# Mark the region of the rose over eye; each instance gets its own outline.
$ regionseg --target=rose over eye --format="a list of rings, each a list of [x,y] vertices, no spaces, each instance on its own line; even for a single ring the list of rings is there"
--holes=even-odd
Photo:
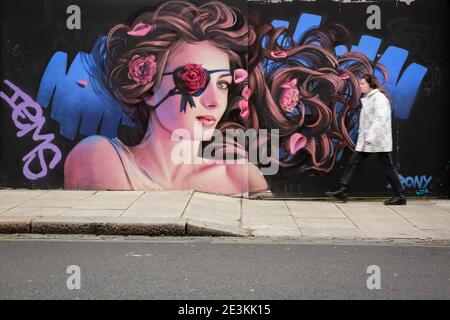
[[[184,90],[190,94],[194,93],[199,90],[205,88],[207,80],[207,76],[201,64],[188,64],[179,72],[178,77],[180,80],[180,85]]]

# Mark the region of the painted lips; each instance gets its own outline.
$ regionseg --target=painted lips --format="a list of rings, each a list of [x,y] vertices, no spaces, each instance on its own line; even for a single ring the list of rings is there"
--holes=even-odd
[[[212,116],[206,115],[202,115],[204,116],[197,116],[196,119],[201,122],[204,127],[212,127],[214,126],[216,122],[216,118]]]

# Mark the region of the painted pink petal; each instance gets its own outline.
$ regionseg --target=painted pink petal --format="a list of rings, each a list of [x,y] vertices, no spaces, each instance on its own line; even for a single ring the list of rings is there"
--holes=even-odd
[[[243,89],[242,94],[242,96],[246,99],[248,100],[250,98],[251,92],[251,88],[250,90],[248,86],[247,86]]]
[[[88,86],[88,81],[84,80],[80,80],[76,83],[79,84],[79,85],[84,87]]]
[[[248,101],[244,99],[239,102],[240,113],[241,117],[246,118],[247,118],[249,114]]]
[[[244,110],[240,112],[241,117],[245,119],[248,118],[249,112],[248,110]]]
[[[351,77],[347,74],[345,73],[339,76],[339,77],[344,80],[347,80]]]
[[[285,83],[281,85],[281,88],[289,89],[294,88],[297,84],[297,79],[294,79],[289,82]]]
[[[299,150],[305,147],[305,146],[307,142],[307,138],[301,134],[299,133],[294,133],[290,138],[289,145],[291,154],[294,154]]]
[[[285,51],[281,51],[282,50],[278,51],[273,51],[271,52],[271,56],[274,58],[285,58],[287,57],[287,53]]]
[[[242,82],[246,80],[248,76],[248,72],[246,70],[242,69],[236,69],[234,72],[233,78],[235,83],[237,84]]]
[[[135,36],[144,36],[148,34],[152,29],[152,26],[144,23],[138,23],[131,31],[127,32],[128,35]]]

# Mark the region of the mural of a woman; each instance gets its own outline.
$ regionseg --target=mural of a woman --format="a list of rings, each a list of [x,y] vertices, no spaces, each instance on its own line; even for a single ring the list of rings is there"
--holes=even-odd
[[[145,10],[135,15],[130,24],[116,25],[108,34],[104,46],[100,45],[99,64],[103,71],[103,81],[120,102],[142,136],[141,142],[133,147],[125,146],[118,138],[111,140],[98,136],[88,137],[78,144],[67,157],[65,164],[65,187],[72,189],[148,190],[177,189],[193,189],[228,194],[237,194],[267,190],[267,183],[254,164],[214,164],[193,160],[193,164],[175,163],[172,158],[172,150],[181,143],[196,155],[202,141],[209,139],[227,109],[234,107],[243,99],[241,92],[246,88],[246,63],[248,39],[248,26],[245,18],[238,10],[215,1],[199,6],[183,1],[170,1],[162,4],[154,10]],[[172,138],[174,130],[185,129],[191,138],[180,141]]]
[[[65,163],[65,187],[73,189],[111,189],[115,190],[172,189],[192,189],[227,194],[265,191],[270,187],[256,165],[248,163],[210,164],[198,159],[197,164],[177,164],[171,157],[173,149],[181,142],[172,139],[172,134],[179,129],[187,130],[193,139],[183,140],[184,148],[192,150],[196,155],[202,143],[211,139],[213,129],[279,129],[280,151],[273,159],[282,167],[292,170],[295,176],[313,173],[331,174],[338,158],[346,148],[354,150],[358,122],[360,90],[358,80],[360,76],[378,70],[386,80],[387,75],[382,65],[373,65],[363,53],[351,52],[352,39],[346,28],[338,24],[325,25],[306,32],[296,44],[285,27],[278,28],[252,20],[248,25],[246,18],[237,10],[219,2],[211,2],[198,6],[187,2],[169,1],[152,10],[144,10],[134,15],[129,24],[119,24],[110,31],[103,46],[99,46],[98,62],[103,72],[103,81],[118,100],[142,137],[141,142],[134,146],[125,146],[118,138],[111,140],[97,136],[87,137],[72,150]],[[335,50],[336,45],[344,45],[349,51],[338,57]],[[259,139],[260,144],[270,145],[270,140]],[[247,152],[255,152],[251,146],[245,146]],[[203,133],[199,137],[195,130],[200,128]]]

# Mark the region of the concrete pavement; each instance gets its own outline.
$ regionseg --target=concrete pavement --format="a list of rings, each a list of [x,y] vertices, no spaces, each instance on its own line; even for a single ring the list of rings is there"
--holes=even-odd
[[[384,206],[381,200],[373,201],[351,201],[347,203],[338,203],[326,201],[256,200],[222,196],[192,191],[166,191],[154,192],[132,191],[79,191],[57,190],[16,190],[0,190],[0,233],[85,234],[148,235],[178,236],[182,235],[245,236],[279,238],[324,238],[347,239],[397,239],[450,240],[450,200],[414,200],[410,199],[407,206]]]

